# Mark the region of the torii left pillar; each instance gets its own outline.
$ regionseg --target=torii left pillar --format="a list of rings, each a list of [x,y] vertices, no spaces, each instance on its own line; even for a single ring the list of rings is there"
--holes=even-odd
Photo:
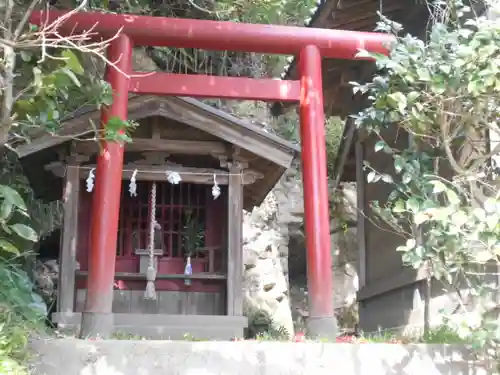
[[[92,206],[92,214],[86,299],[84,312],[82,313],[81,336],[89,337],[110,336],[114,325],[112,311],[114,276],[121,191],[124,149],[123,144],[112,141],[103,141],[100,153],[97,159],[96,175]],[[128,75],[131,71],[132,43],[129,37],[121,33],[116,39],[112,40],[108,48],[107,57],[114,64],[107,64],[106,79],[110,84],[113,91],[113,101],[110,107],[103,109],[101,117],[101,127],[105,127],[110,118],[117,117],[126,122],[128,115],[128,92],[129,80]]]

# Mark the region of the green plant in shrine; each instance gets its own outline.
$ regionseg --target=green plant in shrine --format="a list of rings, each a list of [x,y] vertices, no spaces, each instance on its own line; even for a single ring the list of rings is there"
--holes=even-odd
[[[193,210],[188,209],[184,211],[183,234],[183,243],[184,255],[187,257],[193,257],[200,251],[200,247],[203,247],[205,233],[204,232],[204,225],[200,222],[198,217],[193,213]]]
[[[479,304],[475,311],[466,313],[464,305],[458,308],[461,313],[446,317],[447,324],[452,325],[460,335],[479,346],[487,345],[496,347],[500,341],[500,327],[497,320],[499,307],[490,297],[494,287],[483,280],[485,262],[497,263],[500,255],[500,192],[499,188],[500,120],[500,23],[477,14],[460,0],[428,2],[434,13],[426,41],[402,33],[401,26],[382,17],[378,30],[394,33],[396,39],[389,56],[371,55],[376,61],[378,72],[370,83],[354,83],[354,92],[366,96],[369,103],[368,107],[354,117],[357,125],[376,137],[375,151],[393,159],[390,173],[382,173],[365,162],[368,183],[389,184],[392,190],[386,202],[372,202],[372,211],[376,213],[375,221],[403,237],[406,244],[398,248],[404,263],[414,268],[427,270],[429,289],[431,278],[440,279],[451,291],[456,290],[460,278],[465,281]],[[408,146],[399,150],[384,137],[389,133],[406,138]]]

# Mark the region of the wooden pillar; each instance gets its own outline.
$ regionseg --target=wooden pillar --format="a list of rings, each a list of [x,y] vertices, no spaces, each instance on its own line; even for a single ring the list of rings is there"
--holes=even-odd
[[[61,241],[61,249],[59,259],[59,270],[57,311],[64,314],[70,313],[74,313],[75,283],[75,272],[77,267],[76,254],[78,239],[78,216],[79,206],[80,176],[79,161],[76,156],[70,156],[67,161],[67,166],[64,178],[63,205],[63,223]]]
[[[84,338],[107,337],[112,333],[113,325],[112,305],[113,301],[113,290],[118,234],[118,227],[123,169],[124,146],[121,142],[105,140],[101,142],[102,147],[97,157],[95,184],[93,192],[91,224],[88,259],[87,291],[82,319],[80,337]],[[109,60],[116,64],[107,66],[106,77],[113,91],[113,102],[109,107],[104,109],[101,115],[101,127],[105,127],[110,119],[116,117],[123,121],[127,121],[128,113],[128,92],[129,78],[126,74],[131,72],[132,41],[127,35],[121,34],[111,41],[107,51]]]
[[[364,151],[364,145],[359,139],[359,134],[355,144],[356,181],[357,191],[357,232],[358,254],[358,263],[357,267],[358,277],[358,289],[361,290],[366,284],[366,241],[365,226],[366,222],[365,211],[365,177],[363,169]]]
[[[333,298],[333,281],[330,227],[328,185],[326,155],[325,122],[323,102],[321,53],[316,45],[308,45],[301,50],[299,61],[299,69],[301,85],[300,110],[300,125],[302,168],[304,199],[304,216],[306,237],[308,298],[309,308],[309,317],[307,323],[308,335],[335,338],[337,333],[337,325],[334,313]]]
[[[239,161],[228,162],[228,168],[230,174],[228,188],[228,236],[227,240],[228,246],[227,299],[227,315],[232,316],[243,316],[243,262],[242,247],[243,243],[242,239],[243,221],[243,182],[240,174],[242,171],[242,165]]]

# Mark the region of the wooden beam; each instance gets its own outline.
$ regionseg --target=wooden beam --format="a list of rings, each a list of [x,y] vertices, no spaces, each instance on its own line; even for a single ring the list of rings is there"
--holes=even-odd
[[[196,273],[191,275],[179,274],[157,274],[156,277],[157,280],[171,280],[182,279],[205,280],[227,280],[227,275],[220,273],[208,273]],[[148,276],[143,273],[117,272],[115,272],[115,280],[146,280]],[[83,278],[88,276],[88,271],[76,271],[76,277]]]
[[[334,182],[334,188],[337,188],[341,181],[345,166],[348,159],[351,148],[356,130],[352,118],[348,118],[346,122],[344,134],[343,138],[341,141],[341,147],[339,151],[339,155],[336,162],[335,170],[336,174]]]
[[[167,181],[167,172],[178,172],[183,182],[187,182],[201,184],[213,184],[213,176],[216,175],[218,185],[228,185],[228,172],[219,169],[179,167],[144,165],[124,165],[123,176],[123,180],[129,180],[137,168],[136,180],[141,181]],[[57,176],[64,175],[65,166],[60,163],[51,163],[44,168],[50,171]],[[90,170],[95,168],[95,165],[86,165],[80,168],[84,170],[80,174],[80,179],[86,179]],[[68,170],[72,168],[68,165]],[[241,176],[237,177],[241,180]]]
[[[214,153],[219,153],[223,154],[228,152],[228,148],[224,142],[212,141],[169,140],[168,139],[134,138],[132,142],[125,144],[125,152],[159,151],[174,154],[199,155],[210,155]],[[75,148],[76,152],[87,154],[96,154],[99,150],[100,147],[98,142],[94,141],[82,142],[84,141],[76,143]]]
[[[427,270],[424,266],[417,269],[406,267],[401,269],[400,269],[398,273],[391,273],[384,277],[371,281],[364,286],[360,288],[357,294],[357,300],[360,301],[366,300],[415,283],[427,279]]]
[[[61,248],[59,260],[60,267],[59,271],[57,309],[58,312],[67,313],[72,313],[74,309],[75,285],[75,271],[77,267],[76,253],[76,249],[78,241],[78,213],[79,209],[80,173],[76,157],[70,157],[68,163],[71,167],[66,170],[63,197],[63,224],[61,240]]]
[[[378,17],[377,12],[381,9],[379,2],[374,2],[372,1],[362,6],[354,7],[353,6],[352,10],[345,9],[338,12],[330,28],[337,28],[342,25],[354,23],[365,19],[374,17]],[[397,1],[399,2],[388,4],[384,4],[382,8],[382,12],[386,17],[390,11],[391,12],[404,9],[410,6],[403,1]]]
[[[201,184],[213,184],[214,173],[216,177],[217,184],[222,185],[229,185],[229,172],[224,170],[208,168],[185,167],[176,165],[172,166],[168,162],[164,165],[128,164],[124,166],[123,175],[123,180],[129,180],[137,168],[138,173],[135,175],[137,181],[167,181],[167,172],[177,172],[181,176],[182,182]],[[242,185],[250,185],[263,178],[263,174],[250,169],[240,171],[236,177],[241,181]],[[51,172],[57,177],[64,177],[66,171],[75,167],[68,165],[67,168],[64,162],[57,161],[45,165],[44,169]],[[90,169],[96,169],[95,164],[80,166],[81,171],[79,175],[79,179],[87,179]]]
[[[227,302],[227,315],[232,316],[243,316],[243,260],[242,249],[243,243],[242,239],[243,219],[243,186],[240,178],[237,174],[241,172],[241,165],[236,161],[232,161],[229,167],[230,174],[229,178],[228,201],[228,257]]]
[[[357,270],[358,270],[359,289],[363,288],[366,284],[366,231],[365,197],[365,175],[363,170],[364,150],[364,144],[357,138],[355,145],[356,176],[357,198],[357,230],[358,260]]]
[[[278,100],[292,102],[297,102],[300,98],[300,81],[286,81],[271,79],[257,79],[241,77],[234,77],[214,76],[198,74],[174,74],[162,72],[156,72],[148,74],[140,75],[137,72],[130,80],[128,91],[144,95],[173,96],[185,96],[199,98],[214,98],[247,100],[270,101]]]
[[[210,153],[221,153],[222,149],[221,144],[225,142],[233,144],[283,167],[288,168],[296,154],[300,152],[299,148],[242,120],[190,98],[179,98],[175,97],[163,98],[143,96],[138,98],[129,99],[129,120],[137,120],[154,116],[161,116],[165,118],[174,120],[210,134],[223,140],[217,144],[206,144],[200,149],[199,154],[206,154],[208,147],[214,146]],[[70,120],[66,121],[60,133],[55,136],[43,133],[32,135],[40,137],[31,143],[18,146],[15,150],[21,158],[45,149],[67,142],[68,138],[93,133],[93,129],[88,125],[92,121],[97,125],[99,121],[99,111],[89,111]],[[142,146],[156,150],[160,147],[174,149],[169,152],[183,152],[173,145],[163,146],[146,141],[139,141],[126,146],[128,149]],[[96,147],[97,146],[78,146],[78,148]],[[145,142],[141,146],[139,142]],[[183,145],[192,146],[188,144]]]
[[[328,1],[324,6],[324,7],[316,19],[308,26],[311,27],[315,27],[324,28],[324,23],[329,21],[334,14],[335,10],[337,9],[338,5],[341,2],[337,1]],[[295,63],[295,58],[294,61]]]

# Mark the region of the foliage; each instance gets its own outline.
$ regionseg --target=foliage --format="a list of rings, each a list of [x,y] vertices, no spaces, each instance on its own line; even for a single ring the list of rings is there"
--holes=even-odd
[[[128,13],[172,17],[270,24],[300,25],[310,16],[310,12],[316,5],[314,0],[219,0],[215,1],[207,0],[133,0],[123,1],[101,0],[90,0],[87,8],[120,13]],[[212,74],[226,76],[248,76],[255,77],[280,74],[285,62],[285,56],[260,55],[253,53],[225,51],[209,51],[197,49],[182,49],[163,47],[146,49],[148,54],[162,70],[174,72]],[[72,0],[69,6],[76,6],[80,1]]]
[[[27,274],[21,268],[23,257],[21,249],[28,242],[34,242],[38,240],[38,235],[31,227],[21,222],[29,218],[26,204],[20,194],[10,186],[0,185],[0,374],[25,374],[23,363],[26,352],[27,338],[32,331],[40,326],[45,317],[46,307],[42,298],[33,291],[33,286]]]
[[[92,67],[99,61],[105,60],[103,53],[108,41],[88,43],[89,33],[64,37],[54,32],[61,21],[40,26],[28,25],[29,16],[41,0],[6,2],[3,6],[3,12],[13,17],[6,16],[1,24],[3,30],[0,61],[0,77],[2,84],[0,95],[2,103],[0,117],[0,148],[29,140],[32,134],[42,131],[55,135],[61,130],[62,123],[86,106],[100,107],[111,103],[112,97],[109,85],[101,79]],[[121,121],[118,131],[108,131],[102,136],[97,129],[95,137],[128,141],[126,136],[130,123]],[[82,61],[89,66],[87,70]],[[81,5],[75,11],[81,10]]]
[[[28,354],[27,349],[28,338],[36,332],[42,332],[45,315],[45,305],[43,299],[37,294],[33,292],[33,286],[26,273],[19,268],[16,264],[9,264],[4,261],[0,264],[0,373],[12,375],[21,375],[28,374],[24,364]]]
[[[195,255],[199,251],[199,247],[203,245],[205,233],[204,232],[204,227],[202,223],[200,223],[199,218],[193,215],[193,211],[189,209],[190,210],[185,210],[184,216],[183,239],[184,251],[186,257],[191,257]]]
[[[22,216],[23,221],[28,222],[31,227],[38,233],[40,238],[52,232],[54,229],[59,228],[62,222],[62,203],[58,201],[47,203],[41,201],[37,199],[26,178],[22,167],[19,162],[14,152],[5,152],[2,159],[0,157],[0,184],[6,185],[16,190],[21,195],[25,202],[27,207],[27,211],[30,217]]]
[[[441,325],[430,329],[426,332],[422,333],[421,331],[417,332],[403,334],[399,334],[389,331],[381,331],[369,334],[364,334],[359,337],[346,335],[337,338],[336,342],[347,343],[382,343],[405,344],[419,343],[430,344],[465,344],[467,343],[457,332],[446,325]]]
[[[371,82],[364,84],[354,83],[354,93],[367,94],[370,105],[354,117],[357,125],[367,130],[376,137],[375,151],[393,160],[393,169],[388,173],[381,173],[365,162],[368,183],[388,183],[393,189],[385,203],[373,202],[372,208],[384,226],[406,238],[406,244],[398,248],[405,263],[415,268],[425,268],[429,276],[442,280],[451,289],[455,289],[461,277],[469,285],[476,300],[482,301],[476,312],[460,315],[460,322],[454,325],[461,337],[467,337],[479,345],[499,343],[500,333],[497,324],[496,305],[486,296],[493,291],[478,275],[482,272],[481,266],[490,261],[497,262],[500,254],[500,195],[498,191],[497,158],[500,148],[497,141],[490,146],[486,140],[498,140],[499,126],[498,109],[500,105],[500,24],[475,15],[461,0],[435,1],[432,6],[440,10],[439,17],[435,18],[426,41],[408,35],[400,36],[401,26],[383,18],[378,29],[395,33],[396,40],[388,57],[365,53],[375,59],[379,72]],[[449,324],[457,317],[449,317]],[[466,301],[462,301],[463,312]]]
[[[20,239],[34,242],[38,241],[38,236],[34,230],[29,226],[18,222],[15,218],[21,216],[28,217],[27,207],[22,197],[17,191],[6,185],[0,185],[0,250],[13,255],[20,255],[20,252],[14,241]],[[0,257],[2,254],[0,251]]]
[[[247,339],[270,340],[286,340],[290,338],[290,333],[284,327],[277,325],[270,314],[264,310],[255,308],[247,312],[248,320],[248,328],[245,336]]]
[[[340,145],[341,144],[344,125],[342,121],[339,117],[331,117],[327,119],[325,126],[325,130],[327,158],[327,164],[329,176],[333,177],[334,176],[337,158]]]

